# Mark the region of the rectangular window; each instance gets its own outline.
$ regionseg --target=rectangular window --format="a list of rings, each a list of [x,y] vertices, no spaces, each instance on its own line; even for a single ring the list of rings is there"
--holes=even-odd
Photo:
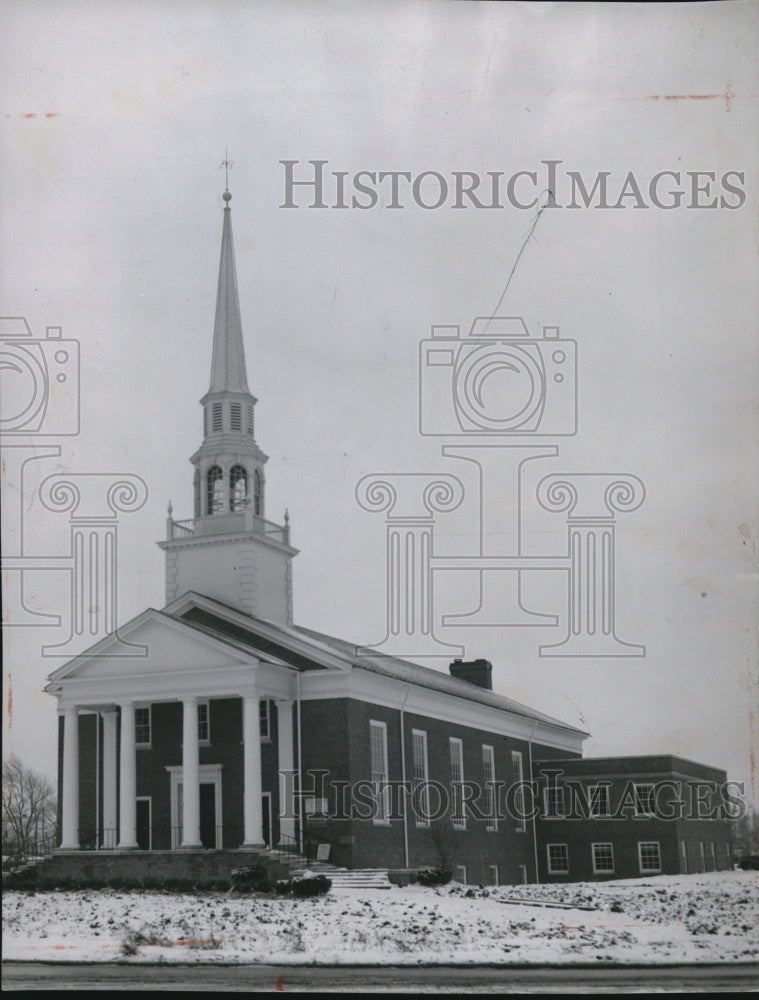
[[[661,862],[660,845],[658,841],[655,842],[638,842],[639,867],[641,874],[661,872]]]
[[[260,737],[262,741],[269,741],[271,738],[271,728],[270,703],[268,699],[261,699],[259,703]]]
[[[654,785],[650,783],[635,784],[635,795],[636,815],[641,816],[653,816],[655,812],[655,806]]]
[[[387,747],[387,730],[386,723],[380,721],[370,720],[370,756],[371,778],[375,807],[373,820],[375,824],[389,825],[390,820]]]
[[[233,431],[242,431],[242,405],[239,403],[230,403],[230,429]]]
[[[247,410],[248,418],[247,431],[250,435],[254,435],[254,409],[252,405],[248,405]]]
[[[467,883],[467,870],[465,865],[456,865],[455,872],[454,881],[466,885]]]
[[[460,738],[450,738],[449,747],[451,774],[452,804],[452,824],[455,829],[466,829],[466,819],[464,811],[463,794],[463,746]]]
[[[518,882],[523,885],[527,884],[528,880],[528,872],[526,864],[520,864],[518,867],[519,878]]]
[[[726,842],[721,845],[721,852],[723,856],[723,861],[725,870],[730,870],[730,851],[729,846]]]
[[[548,870],[549,874],[566,874],[569,872],[568,859],[568,848],[566,844],[547,844],[547,850]]]
[[[680,840],[680,867],[681,873],[686,874],[688,873],[688,865],[687,842],[684,840]]]
[[[611,843],[594,843],[592,846],[592,856],[593,870],[594,874],[614,873],[613,847]]]
[[[544,789],[544,796],[545,818],[558,818],[564,816],[564,789],[556,785],[552,785]]]
[[[151,711],[150,706],[146,707],[139,707],[135,709],[135,742],[137,746],[151,746]]]
[[[494,832],[497,828],[497,823],[494,748],[488,745],[482,745],[483,763],[483,812],[486,817],[486,830]]]
[[[512,800],[515,814],[516,826],[516,832],[522,833],[526,832],[526,819],[524,805],[524,792],[522,788],[523,778],[523,764],[522,753],[517,751],[511,751],[512,775],[512,780],[515,787],[514,795]]]
[[[589,813],[591,818],[604,818],[611,816],[610,805],[610,789],[608,784],[597,784],[589,786]]]
[[[222,430],[222,403],[214,403],[212,406],[212,431],[216,432]]]
[[[427,732],[414,729],[412,733],[412,807],[416,820],[416,827],[428,827],[430,823],[428,764],[427,745]]]
[[[204,407],[203,412],[203,437],[207,436],[208,432],[208,411],[206,407]]]
[[[199,743],[204,744],[210,743],[210,710],[208,701],[203,701],[198,703],[197,707],[198,717],[198,739]]]
[[[489,884],[492,886],[499,886],[499,871],[497,865],[489,865]]]

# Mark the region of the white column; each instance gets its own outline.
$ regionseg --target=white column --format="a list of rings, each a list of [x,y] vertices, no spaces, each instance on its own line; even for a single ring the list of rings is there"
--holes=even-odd
[[[262,825],[262,793],[259,698],[254,696],[244,696],[243,701],[244,778],[244,847],[264,847]]]
[[[293,736],[293,700],[277,700],[279,795],[280,829],[280,839],[283,846],[293,847],[295,835],[295,808],[293,798],[294,747]]]
[[[80,846],[79,841],[79,753],[78,708],[66,708],[64,715],[62,825],[61,849],[78,850]]]
[[[183,776],[182,781],[183,787],[182,839],[180,847],[186,849],[196,849],[201,847],[200,831],[199,757],[197,697],[183,698]]]
[[[129,850],[137,848],[136,831],[136,764],[135,731],[135,710],[133,701],[121,703],[120,727],[119,822],[119,833],[118,850]]]
[[[102,712],[103,720],[102,796],[103,812],[102,847],[107,850],[115,849],[117,838],[117,750],[118,717],[115,710]]]

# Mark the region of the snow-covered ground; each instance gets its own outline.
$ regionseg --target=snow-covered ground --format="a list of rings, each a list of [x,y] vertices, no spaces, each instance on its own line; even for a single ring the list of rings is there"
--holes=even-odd
[[[478,888],[452,884],[437,890],[415,886],[386,890],[333,890],[326,896],[309,899],[262,895],[235,896],[227,893],[179,894],[113,891],[5,892],[3,900],[3,957],[7,960],[337,964],[614,962],[675,963],[759,961],[759,873],[737,871],[588,884]],[[570,908],[536,904],[571,903]]]

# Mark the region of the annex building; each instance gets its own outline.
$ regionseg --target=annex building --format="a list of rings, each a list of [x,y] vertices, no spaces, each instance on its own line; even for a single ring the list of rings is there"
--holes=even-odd
[[[727,775],[674,757],[583,759],[585,732],[492,691],[490,663],[453,661],[447,673],[355,647],[352,643],[297,626],[293,621],[292,547],[289,526],[266,519],[266,456],[255,439],[255,398],[248,387],[232,233],[230,194],[226,190],[209,390],[202,399],[202,442],[192,457],[194,516],[188,520],[166,519],[166,606],[147,610],[52,674],[45,690],[58,700],[60,852],[133,854],[231,852],[281,849],[351,869],[370,867],[409,872],[428,865],[449,867],[459,881],[489,884],[614,877],[726,867],[731,863],[729,824],[715,813],[693,825],[655,816],[657,782],[696,779],[709,783],[712,806]],[[592,800],[586,815],[574,816],[564,806],[577,786]],[[641,788],[627,815],[616,803],[630,781]],[[112,656],[124,641],[145,646],[145,657]]]

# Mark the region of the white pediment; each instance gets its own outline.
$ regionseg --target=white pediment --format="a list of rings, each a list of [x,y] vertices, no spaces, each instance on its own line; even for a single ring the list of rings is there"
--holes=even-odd
[[[218,670],[227,667],[257,662],[254,657],[183,623],[151,609],[147,611],[75,658],[51,675],[50,681],[80,680],[119,676],[179,672],[183,673],[190,669]]]
[[[60,705],[75,704],[83,707],[115,703],[125,700],[155,700],[181,698],[188,695],[203,697],[235,696],[256,690],[275,695],[288,690],[291,683],[290,672],[261,662],[255,655],[151,608],[65,665],[51,675],[46,691],[58,697]]]

